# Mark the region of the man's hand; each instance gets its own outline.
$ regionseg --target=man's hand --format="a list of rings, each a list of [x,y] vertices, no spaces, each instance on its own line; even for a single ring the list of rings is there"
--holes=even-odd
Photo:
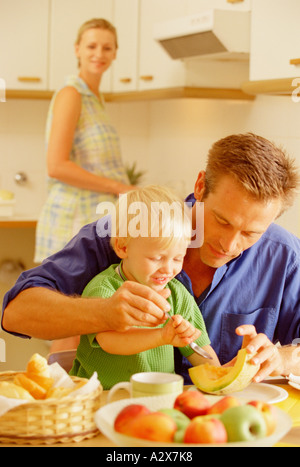
[[[166,311],[170,311],[170,305],[167,300],[171,290],[166,289],[159,294],[148,287],[134,282],[127,281],[109,298],[93,298],[77,296],[68,296],[43,287],[34,287],[24,290],[13,300],[9,303],[5,311],[3,321],[4,329],[10,332],[14,332],[39,339],[54,340],[85,334],[90,334],[109,331],[116,331],[123,332],[134,326],[154,327],[166,321]]]
[[[241,325],[236,330],[236,334],[243,337],[243,341],[242,348],[246,348],[247,352],[255,355],[251,361],[255,364],[260,364],[260,369],[253,379],[254,382],[260,382],[268,376],[271,375],[280,375],[284,374],[284,362],[280,351],[268,338],[264,333],[257,334],[255,327],[252,325]]]
[[[106,324],[107,328],[119,332],[123,332],[134,326],[143,326],[154,327],[165,322],[167,320],[165,313],[170,311],[170,305],[166,300],[170,294],[170,289],[164,289],[159,293],[144,285],[131,281],[126,281],[110,298],[106,299],[107,312],[105,315]]]

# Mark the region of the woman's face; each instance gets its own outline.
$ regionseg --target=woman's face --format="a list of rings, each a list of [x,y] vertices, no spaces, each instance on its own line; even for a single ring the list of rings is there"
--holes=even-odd
[[[75,52],[80,64],[80,70],[92,74],[102,75],[110,66],[112,62],[116,57],[116,52],[117,52],[115,36],[111,31],[105,29],[95,28],[91,28],[84,32],[79,43],[75,45]]]

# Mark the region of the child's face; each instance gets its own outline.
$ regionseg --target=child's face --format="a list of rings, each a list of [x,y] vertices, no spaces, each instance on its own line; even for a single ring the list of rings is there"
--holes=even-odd
[[[169,247],[162,247],[157,239],[151,238],[138,237],[130,240],[126,248],[126,256],[123,260],[123,270],[128,280],[132,280],[148,286],[156,290],[160,290],[164,288],[168,282],[176,276],[181,270],[188,243],[186,239],[176,239]]]

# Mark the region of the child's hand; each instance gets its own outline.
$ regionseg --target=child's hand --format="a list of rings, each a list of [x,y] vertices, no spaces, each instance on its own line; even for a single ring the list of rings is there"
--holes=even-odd
[[[200,335],[201,331],[197,329],[180,315],[174,315],[166,324],[162,329],[163,335],[163,339],[166,344],[172,345],[176,347],[183,347],[196,340]]]

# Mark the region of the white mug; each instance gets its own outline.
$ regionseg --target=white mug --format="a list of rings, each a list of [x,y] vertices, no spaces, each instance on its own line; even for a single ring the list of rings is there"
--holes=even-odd
[[[120,382],[113,386],[108,393],[107,402],[110,402],[115,392],[121,389],[125,389],[132,398],[141,397],[167,395],[167,394],[176,396],[183,392],[183,377],[177,374],[158,372],[143,372],[131,375],[130,382]]]

